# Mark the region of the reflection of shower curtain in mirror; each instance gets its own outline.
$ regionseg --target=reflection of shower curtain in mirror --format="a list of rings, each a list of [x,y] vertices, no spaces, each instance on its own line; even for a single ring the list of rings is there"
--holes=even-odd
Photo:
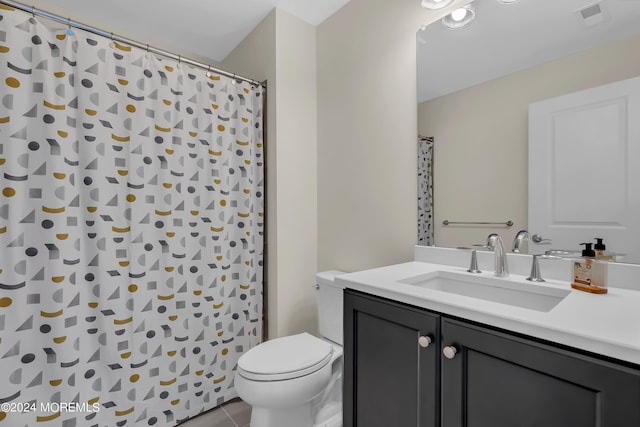
[[[259,342],[262,332],[263,173],[262,140],[262,88],[180,64],[80,30],[52,30],[30,15],[0,6],[0,314],[0,403],[30,404],[27,411],[0,411],[0,426],[171,426],[236,396],[233,381],[238,356]]]
[[[418,245],[434,245],[433,216],[433,152],[434,138],[430,137],[424,138],[419,136],[418,141]]]

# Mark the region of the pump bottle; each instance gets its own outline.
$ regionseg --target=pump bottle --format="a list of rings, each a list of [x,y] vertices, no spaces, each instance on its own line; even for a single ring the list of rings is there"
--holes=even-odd
[[[582,251],[580,259],[573,260],[573,280],[571,287],[578,290],[598,294],[603,294],[607,293],[606,279],[607,273],[607,262],[596,258],[596,253],[592,248],[592,243],[580,243],[586,247]]]
[[[594,247],[595,253],[596,258],[599,259],[607,261],[614,261],[614,257],[612,253],[606,251],[606,247],[604,243],[602,238],[595,238],[596,242],[593,247]]]

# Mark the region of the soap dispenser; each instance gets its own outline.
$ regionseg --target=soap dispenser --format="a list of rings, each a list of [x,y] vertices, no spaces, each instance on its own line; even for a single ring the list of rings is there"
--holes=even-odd
[[[612,253],[606,251],[606,247],[604,243],[602,238],[595,238],[596,242],[594,245],[594,249],[596,254],[596,258],[601,260],[608,261],[614,261],[614,257]]]
[[[571,287],[575,289],[597,294],[603,294],[607,293],[606,281],[607,269],[607,262],[596,259],[596,253],[593,249],[591,243],[580,243],[586,247],[582,251],[582,258],[573,261],[573,280]]]

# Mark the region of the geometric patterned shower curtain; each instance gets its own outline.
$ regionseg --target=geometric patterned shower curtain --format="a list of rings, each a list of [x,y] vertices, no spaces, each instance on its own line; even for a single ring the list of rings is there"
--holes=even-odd
[[[434,137],[419,137],[418,140],[418,245],[430,246],[434,245],[433,208],[433,157]]]
[[[50,29],[30,15],[0,5],[0,426],[171,426],[236,396],[232,378],[240,354],[258,343],[262,334],[263,166],[262,125],[263,89],[198,70],[80,30]]]

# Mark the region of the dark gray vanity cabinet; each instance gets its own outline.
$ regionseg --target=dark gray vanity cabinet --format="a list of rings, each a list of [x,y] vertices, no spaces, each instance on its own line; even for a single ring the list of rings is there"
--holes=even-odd
[[[441,372],[442,426],[494,427],[498,426],[545,427],[623,427],[640,426],[640,373],[636,370],[545,344],[460,321],[443,317],[441,321],[442,335],[441,348],[456,348],[447,353],[451,358],[443,357]]]
[[[640,427],[640,370],[627,366],[514,334],[353,291],[345,290],[345,373],[344,426],[363,427],[391,426],[496,427]],[[415,342],[424,333],[431,333],[434,339],[426,349]]]
[[[435,427],[439,425],[439,353],[437,343],[439,339],[439,317],[419,309],[345,290],[344,316],[344,427],[401,427],[410,426]]]

